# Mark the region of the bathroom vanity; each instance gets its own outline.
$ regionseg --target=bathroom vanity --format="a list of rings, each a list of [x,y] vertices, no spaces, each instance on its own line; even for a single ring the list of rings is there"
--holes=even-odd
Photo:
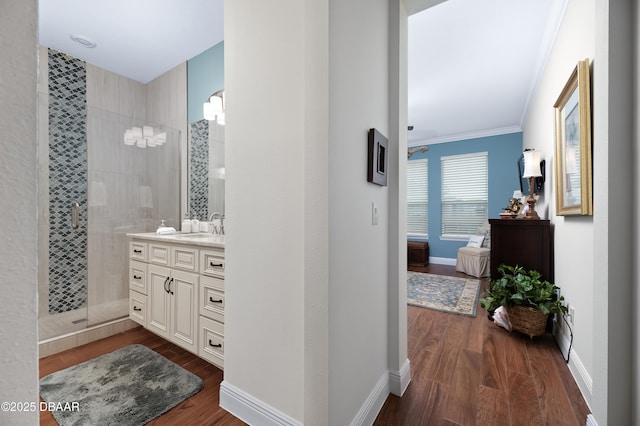
[[[159,235],[155,233],[126,234],[129,238],[129,317],[140,325],[212,363],[222,369],[224,365],[224,272],[225,268],[224,251],[224,237],[205,233],[178,233],[171,235]]]

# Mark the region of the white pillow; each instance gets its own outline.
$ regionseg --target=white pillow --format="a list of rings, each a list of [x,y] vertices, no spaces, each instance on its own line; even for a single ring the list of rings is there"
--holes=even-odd
[[[473,247],[480,248],[482,245],[484,238],[484,236],[470,236],[467,245],[467,247]]]

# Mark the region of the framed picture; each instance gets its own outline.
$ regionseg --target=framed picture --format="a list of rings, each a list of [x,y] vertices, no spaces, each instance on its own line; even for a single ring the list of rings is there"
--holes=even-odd
[[[590,71],[590,60],[579,61],[554,106],[555,116],[556,150],[555,173],[556,201],[556,215],[592,215],[592,163],[591,128]]]
[[[368,137],[368,164],[367,181],[378,185],[385,186],[387,185],[387,168],[388,146],[388,142],[387,138],[374,128],[369,130]]]

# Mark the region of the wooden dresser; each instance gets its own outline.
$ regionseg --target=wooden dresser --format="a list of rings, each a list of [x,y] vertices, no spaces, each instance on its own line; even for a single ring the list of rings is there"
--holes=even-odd
[[[512,266],[519,265],[528,270],[538,270],[544,279],[554,283],[553,258],[553,239],[552,228],[549,220],[503,219],[490,219],[491,233],[490,274],[492,279],[496,279],[498,275],[497,268],[503,263]]]

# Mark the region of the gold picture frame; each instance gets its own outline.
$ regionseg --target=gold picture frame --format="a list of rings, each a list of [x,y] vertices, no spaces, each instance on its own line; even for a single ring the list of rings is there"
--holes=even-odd
[[[591,127],[590,70],[590,63],[589,58],[579,62],[554,105],[555,117],[556,149],[555,168],[556,215],[592,215],[592,162]]]

